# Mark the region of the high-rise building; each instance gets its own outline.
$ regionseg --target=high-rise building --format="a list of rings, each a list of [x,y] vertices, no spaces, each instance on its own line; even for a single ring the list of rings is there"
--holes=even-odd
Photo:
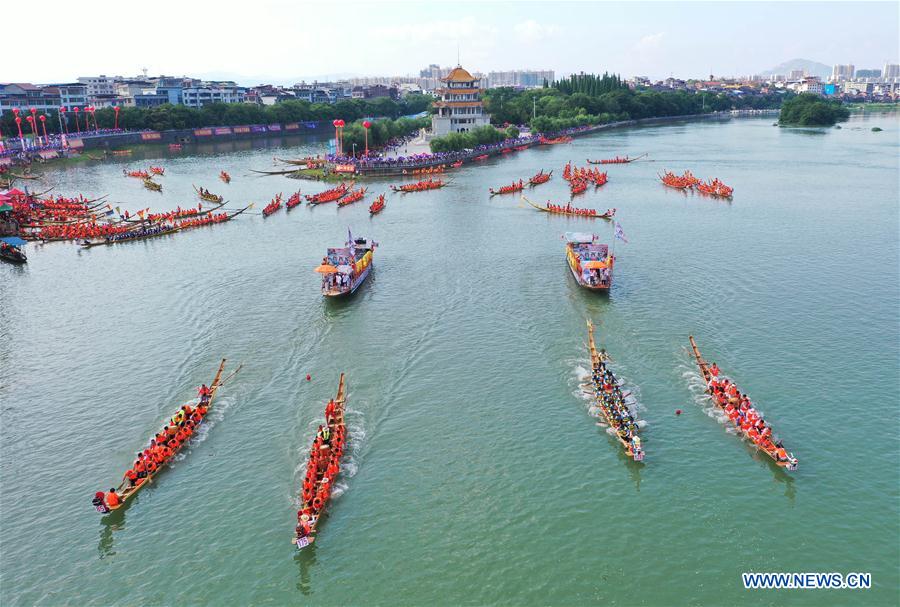
[[[882,74],[882,70],[878,69],[860,69],[856,71],[855,78],[880,78]]]
[[[544,81],[551,83],[554,81],[554,70],[513,70],[507,71],[488,72],[486,80],[486,88],[510,87],[537,88],[542,86]]]
[[[853,79],[855,71],[855,66],[851,64],[838,64],[833,66],[832,81],[838,82]]]
[[[79,77],[78,82],[85,85],[88,97],[95,97],[99,96],[103,97],[110,96],[114,96],[117,92],[116,78],[99,75],[101,76]]]
[[[805,70],[801,69],[795,69],[790,71],[788,75],[788,79],[794,81],[802,80],[805,75]]]
[[[882,71],[882,78],[887,79],[892,79],[900,77],[900,64],[892,64],[886,63]]]
[[[475,77],[462,67],[457,65],[446,77],[441,79],[443,86],[435,91],[440,95],[440,99],[433,104],[437,112],[432,118],[432,131],[434,135],[439,136],[454,132],[466,132],[476,128],[490,124],[490,116],[484,112],[483,102],[481,96],[480,79]]]

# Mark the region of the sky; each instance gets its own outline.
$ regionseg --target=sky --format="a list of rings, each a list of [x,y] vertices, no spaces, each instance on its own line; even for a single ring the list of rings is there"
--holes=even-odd
[[[554,69],[558,76],[574,72],[614,72],[626,77],[641,75],[653,78],[753,74],[798,57],[827,64],[852,63],[858,68],[879,68],[886,62],[897,63],[900,44],[900,2],[570,2],[536,1],[505,2],[445,0],[439,2],[375,1],[352,3],[270,0],[234,3],[203,0],[156,0],[149,4],[97,0],[85,6],[57,0],[44,0],[37,14],[38,39],[31,21],[19,20],[4,27],[6,48],[29,50],[0,66],[0,82],[62,83],[84,75],[137,75],[146,67],[148,74],[233,79],[246,86],[263,83],[289,84],[305,79],[334,77],[416,75],[431,62],[450,67],[459,61],[471,71],[518,69]],[[62,41],[66,48],[45,41]]]

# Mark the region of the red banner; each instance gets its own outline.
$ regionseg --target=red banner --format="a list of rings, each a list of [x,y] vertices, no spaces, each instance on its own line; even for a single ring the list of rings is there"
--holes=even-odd
[[[300,126],[299,123],[288,123],[284,125],[284,129],[287,130],[299,130]]]
[[[156,140],[161,140],[161,133],[157,132],[146,132],[141,134],[141,138],[145,141]]]
[[[204,128],[200,129],[196,129],[193,131],[194,135],[199,137],[204,136],[211,136],[212,134],[212,129],[208,128]]]
[[[232,131],[230,127],[218,127],[214,129],[214,134],[217,135],[227,135],[232,134]]]
[[[279,124],[272,124],[268,125],[268,130],[274,132],[282,131],[281,130],[281,125]]]
[[[356,166],[353,164],[339,164],[334,167],[333,171],[339,173],[356,173]]]
[[[234,127],[233,128],[233,133],[238,134],[244,134],[252,132],[249,126],[236,126]]]

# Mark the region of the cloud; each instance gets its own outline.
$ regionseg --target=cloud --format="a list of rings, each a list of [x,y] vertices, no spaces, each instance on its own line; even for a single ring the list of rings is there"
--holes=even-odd
[[[635,46],[635,50],[640,51],[654,51],[660,48],[664,37],[663,31],[658,33],[646,35],[641,38]]]
[[[524,43],[535,43],[552,37],[559,33],[560,29],[558,25],[552,24],[545,25],[531,19],[516,24],[513,29],[519,40]]]

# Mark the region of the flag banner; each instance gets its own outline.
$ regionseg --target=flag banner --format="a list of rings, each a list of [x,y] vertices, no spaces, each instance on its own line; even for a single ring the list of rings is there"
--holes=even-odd
[[[627,239],[621,226],[618,222],[615,222],[615,238],[620,240],[627,244],[629,240]]]

